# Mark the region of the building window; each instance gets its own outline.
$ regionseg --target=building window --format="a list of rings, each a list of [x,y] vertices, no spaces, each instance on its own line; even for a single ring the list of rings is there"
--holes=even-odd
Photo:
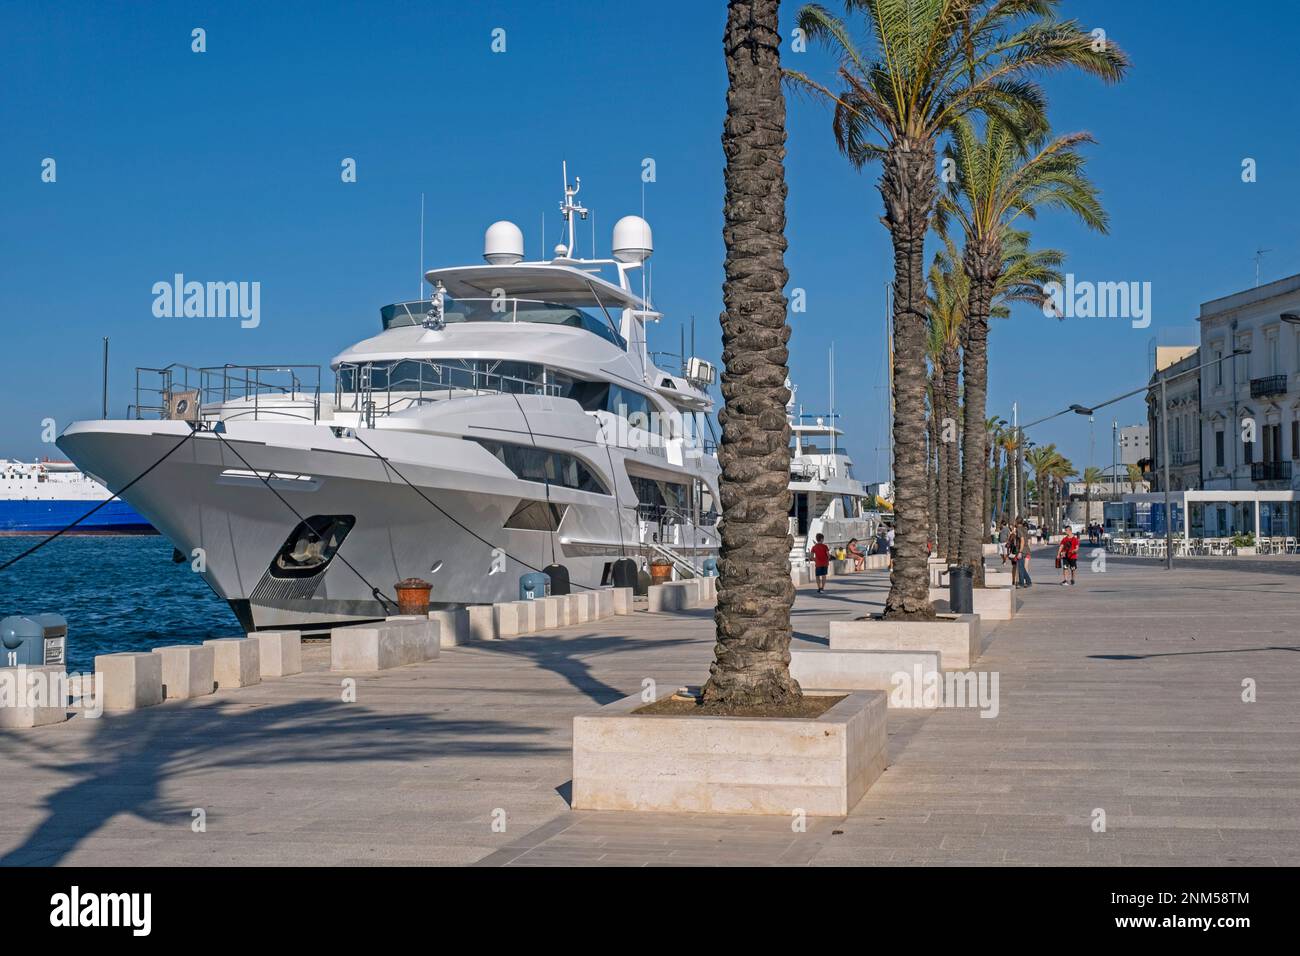
[[[1213,352],[1214,365],[1214,369],[1213,373],[1215,381],[1215,386],[1221,388],[1223,384],[1223,351],[1221,347],[1216,347]]]
[[[1291,456],[1292,460],[1300,460],[1300,420],[1293,420],[1291,424]]]
[[[1225,463],[1225,432],[1218,429],[1215,433],[1215,463],[1217,467],[1223,467]]]
[[[1243,441],[1243,462],[1248,465],[1253,463],[1253,441]]]

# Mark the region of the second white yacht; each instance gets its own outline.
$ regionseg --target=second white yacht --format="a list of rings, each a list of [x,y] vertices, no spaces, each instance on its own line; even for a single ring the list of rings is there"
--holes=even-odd
[[[804,561],[818,534],[823,534],[827,545],[834,551],[846,547],[849,541],[856,539],[865,551],[880,524],[864,485],[854,477],[852,462],[842,445],[843,431],[824,418],[795,412],[795,389],[791,387],[791,397],[787,412],[791,428],[791,474],[789,487],[792,493],[789,526],[794,539],[791,552],[791,561]]]
[[[658,368],[648,358],[645,325],[661,318],[629,282],[653,251],[650,226],[635,215],[620,219],[613,229],[612,259],[573,259],[574,217],[587,217],[567,179],[562,211],[569,233],[550,261],[524,261],[522,232],[509,221],[487,229],[483,264],[430,269],[428,299],[385,306],[380,333],[346,348],[329,363],[334,387],[322,387],[317,367],[265,366],[140,370],[157,382],[153,394],[138,393],[134,419],[76,422],[57,441],[76,464],[109,486],[167,537],[231,606],[246,628],[318,627],[391,615],[395,583],[410,576],[429,580],[437,606],[516,600],[522,574],[561,566],[575,590],[610,585],[613,561],[664,558],[685,574],[699,573],[718,548],[718,470],[709,391],[716,370],[703,360],[689,357],[675,373]]]

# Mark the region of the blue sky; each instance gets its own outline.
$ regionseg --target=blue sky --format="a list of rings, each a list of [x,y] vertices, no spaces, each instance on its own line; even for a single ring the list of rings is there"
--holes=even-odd
[[[125,414],[136,365],[319,362],[378,329],[378,306],[418,292],[419,193],[426,193],[425,266],[480,261],[482,230],[497,218],[516,220],[533,255],[545,213],[548,249],[559,238],[560,160],[583,178],[582,198],[595,212],[599,253],[616,218],[642,210],[642,159],[654,158],[657,180],[644,187],[645,212],[655,229],[654,298],[668,318],[651,334],[651,348],[676,351],[680,324],[695,316],[697,351],[715,361],[720,353],[723,69],[721,0],[663,0],[651,6],[587,2],[426,2],[416,3],[7,3],[0,11],[0,306],[3,310],[0,458],[58,453],[41,442],[41,423],[99,416],[101,337],[111,337],[111,413]],[[1296,177],[1300,140],[1292,72],[1300,12],[1291,2],[1099,2],[1065,2],[1063,13],[1105,30],[1135,61],[1129,79],[1113,88],[1073,74],[1047,81],[1056,127],[1093,132],[1090,167],[1112,219],[1107,237],[1050,214],[1034,225],[1035,242],[1065,249],[1080,280],[1152,282],[1153,323],[1142,330],[1121,319],[1050,320],[1027,308],[992,331],[990,411],[1008,417],[1016,400],[1024,422],[1071,404],[1097,402],[1146,381],[1151,341],[1193,340],[1198,304],[1254,284],[1254,250],[1264,247],[1263,281],[1300,272]],[[826,111],[801,98],[789,102],[789,288],[805,289],[808,311],[793,315],[792,369],[807,410],[824,411],[828,402],[827,351],[836,345],[838,407],[862,478],[873,480],[884,466],[883,309],[890,262],[874,168],[856,174],[833,148]],[[246,330],[234,319],[156,318],[151,286],[180,272],[190,279],[261,282],[261,325]],[[1089,462],[1089,423],[1072,415],[1037,430],[1081,466]],[[829,78],[831,63],[822,53],[790,54],[785,63]],[[1109,462],[1110,416],[1096,423],[1096,464]],[[1140,399],[1116,407],[1121,425],[1145,418]],[[357,160],[357,183],[340,181],[343,158]],[[191,52],[193,28],[206,29],[207,52]],[[40,181],[44,158],[57,161],[57,182]],[[1241,162],[1256,159],[1257,182],[1242,183]],[[506,52],[491,52],[495,28],[505,29]],[[797,4],[785,3],[787,38]]]

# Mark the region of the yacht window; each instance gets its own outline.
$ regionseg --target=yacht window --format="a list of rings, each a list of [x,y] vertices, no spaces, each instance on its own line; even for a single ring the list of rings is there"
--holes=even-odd
[[[687,485],[679,483],[633,475],[628,475],[638,500],[638,513],[643,518],[659,521],[668,518],[684,518],[689,516],[689,493]]]
[[[548,449],[484,439],[466,439],[475,441],[496,457],[518,477],[524,480],[553,484],[572,489],[601,494],[610,494],[602,480],[591,468],[574,456]]]
[[[627,418],[635,414],[645,415],[645,423],[644,427],[648,428],[649,416],[654,409],[646,395],[633,390],[616,384],[610,383],[606,410],[613,412]]]
[[[506,529],[541,531],[557,531],[567,511],[567,506],[553,504],[542,501],[521,501],[504,525]]]

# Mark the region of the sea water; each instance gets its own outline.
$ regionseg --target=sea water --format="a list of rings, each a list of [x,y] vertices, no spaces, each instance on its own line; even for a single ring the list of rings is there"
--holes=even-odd
[[[0,573],[0,616],[49,612],[60,613],[68,620],[67,655],[69,671],[92,671],[95,655],[124,651],[145,651],[172,644],[197,643],[209,638],[242,635],[242,628],[228,607],[191,568],[190,562],[172,563],[173,545],[157,535],[95,536],[64,536]],[[29,536],[0,536],[0,565],[41,540]]]

